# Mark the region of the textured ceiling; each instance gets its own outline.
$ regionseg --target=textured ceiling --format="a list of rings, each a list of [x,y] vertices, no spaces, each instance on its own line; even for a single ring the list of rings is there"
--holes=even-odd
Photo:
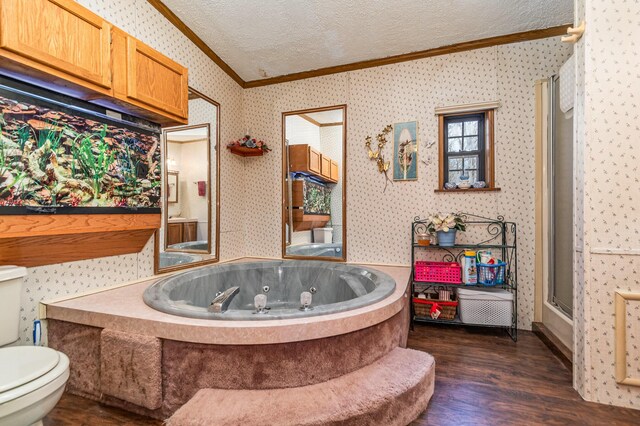
[[[163,0],[166,5],[233,69],[246,81],[255,80],[343,64],[424,50],[462,42],[565,24],[573,21],[573,0],[306,0]]]

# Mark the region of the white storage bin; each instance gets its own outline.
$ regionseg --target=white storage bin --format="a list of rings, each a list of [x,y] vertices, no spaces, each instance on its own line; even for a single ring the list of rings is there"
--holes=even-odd
[[[458,288],[459,313],[461,322],[468,324],[475,324],[499,326],[512,326],[513,304],[513,294],[507,290],[490,288],[484,289]]]
[[[313,229],[314,239],[314,243],[332,243],[332,239],[333,229],[334,228],[328,227],[324,228],[315,228]]]

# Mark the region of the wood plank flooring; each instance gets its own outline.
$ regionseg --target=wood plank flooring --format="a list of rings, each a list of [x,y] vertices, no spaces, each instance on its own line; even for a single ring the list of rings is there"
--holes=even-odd
[[[432,353],[436,360],[436,389],[428,409],[412,426],[474,425],[640,425],[640,410],[632,410],[585,402],[571,386],[571,373],[533,333],[520,331],[517,344],[498,330],[468,329],[457,327],[443,327],[428,325],[417,325],[410,334],[409,347]],[[161,425],[162,423],[65,393],[59,404],[44,420],[44,426],[73,425],[111,426],[120,425]]]

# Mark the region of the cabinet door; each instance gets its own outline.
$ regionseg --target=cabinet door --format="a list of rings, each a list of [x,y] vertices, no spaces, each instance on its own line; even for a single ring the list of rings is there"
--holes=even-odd
[[[321,155],[321,175],[326,178],[329,179],[331,178],[331,159],[323,155]]]
[[[339,168],[337,162],[336,162],[333,160],[331,160],[331,166],[330,179],[336,182],[338,181],[339,175]]]
[[[320,175],[321,173],[321,154],[317,151],[310,147],[309,148],[309,153],[308,160],[309,164],[308,167],[310,172],[313,172]]]
[[[183,240],[184,242],[195,241],[197,240],[197,222],[185,222],[184,225],[183,236]]]
[[[1,0],[0,5],[0,56],[33,69],[49,73],[77,83],[87,82],[109,89],[111,84],[110,35],[111,28],[110,24],[72,0]]]
[[[183,223],[169,223],[167,226],[167,244],[168,246],[179,243],[183,242]]]
[[[186,68],[132,37],[130,35],[127,39],[127,97],[181,118],[188,118],[188,77]]]

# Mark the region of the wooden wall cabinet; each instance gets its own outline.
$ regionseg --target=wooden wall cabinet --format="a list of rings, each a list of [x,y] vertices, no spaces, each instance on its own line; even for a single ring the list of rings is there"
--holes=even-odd
[[[188,70],[184,67],[119,29],[113,28],[113,47],[114,98],[123,105],[129,105],[137,110],[138,114],[143,114],[147,111],[167,118],[169,122],[186,124],[188,117]]]
[[[290,172],[301,172],[313,176],[326,183],[337,183],[338,179],[338,167],[335,161],[319,152],[306,144],[289,145],[289,154]],[[332,173],[333,166],[335,169]]]
[[[139,41],[72,0],[0,0],[0,73],[10,77],[91,102],[121,112],[141,117],[165,126],[188,124],[188,74],[186,68]]]
[[[103,94],[111,94],[111,25],[100,17],[71,0],[1,0],[0,5],[0,54],[3,66],[14,73],[23,73],[36,78],[49,75],[50,79],[62,78],[75,85],[88,88]]]

